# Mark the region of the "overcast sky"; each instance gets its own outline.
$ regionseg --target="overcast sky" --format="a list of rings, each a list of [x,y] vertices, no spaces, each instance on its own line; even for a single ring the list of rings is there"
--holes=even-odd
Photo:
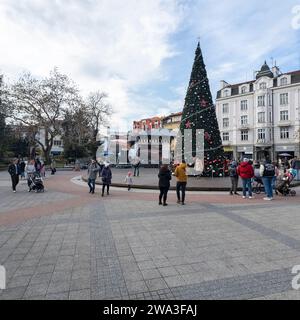
[[[62,72],[67,74],[78,84],[84,95],[91,91],[98,90],[107,92],[109,100],[115,111],[113,118],[113,125],[122,129],[131,129],[133,120],[149,116],[161,115],[181,111],[189,79],[198,37],[199,36],[214,99],[219,86],[219,81],[223,79],[230,83],[253,79],[253,70],[258,70],[266,59],[271,66],[271,57],[275,59],[283,72],[300,69],[300,30],[292,22],[296,15],[292,11],[294,7],[300,5],[300,0],[253,0],[249,1],[231,0],[164,0],[0,0],[0,72],[12,81],[24,71],[29,71],[36,76],[45,76],[56,66]]]

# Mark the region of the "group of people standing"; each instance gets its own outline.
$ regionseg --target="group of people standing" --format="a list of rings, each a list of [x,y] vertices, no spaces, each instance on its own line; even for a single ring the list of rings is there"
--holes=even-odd
[[[14,158],[8,168],[8,171],[10,175],[12,184],[12,189],[14,193],[16,192],[16,188],[19,182],[21,176],[21,179],[27,179],[28,187],[30,186],[30,182],[29,177],[33,175],[33,174],[37,174],[42,177],[45,177],[46,168],[45,163],[38,158],[29,160],[28,161],[23,159]],[[51,170],[53,171],[54,166]]]
[[[279,175],[279,171],[278,164],[268,159],[262,163],[258,162],[253,163],[250,159],[244,158],[242,162],[239,165],[236,161],[232,161],[229,167],[229,175],[231,179],[231,184],[230,193],[231,195],[235,194],[238,195],[237,191],[239,178],[242,180],[243,194],[244,200],[247,196],[247,191],[249,199],[253,199],[252,184],[254,179],[261,179],[262,183],[263,183],[266,195],[263,199],[268,201],[273,200],[273,191],[276,192],[276,180]]]

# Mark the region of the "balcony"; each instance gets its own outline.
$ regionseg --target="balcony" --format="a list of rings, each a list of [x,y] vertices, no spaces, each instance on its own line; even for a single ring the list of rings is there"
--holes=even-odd
[[[278,126],[280,127],[285,126],[283,127],[287,126],[291,126],[291,124],[292,124],[290,120],[281,120],[278,122]]]
[[[272,144],[270,140],[266,139],[257,139],[256,144],[256,145],[260,145],[264,146],[268,145],[268,146]]]
[[[250,125],[247,123],[243,123],[245,124],[240,124],[239,126],[239,130],[249,130],[250,129]]]

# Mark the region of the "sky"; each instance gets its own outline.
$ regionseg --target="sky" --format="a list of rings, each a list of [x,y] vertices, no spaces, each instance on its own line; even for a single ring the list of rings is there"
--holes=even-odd
[[[7,81],[13,82],[24,72],[30,72],[37,77],[47,76],[54,67],[74,80],[84,96],[93,91],[99,90],[108,93],[107,101],[114,110],[111,127],[120,130],[131,130],[133,121],[148,117],[182,111],[185,96],[193,63],[195,51],[199,38],[214,100],[221,79],[233,84],[253,79],[253,72],[259,69],[265,60],[272,66],[272,57],[283,73],[300,69],[300,0],[254,0],[248,1],[230,0],[86,0],[0,0],[0,71]]]

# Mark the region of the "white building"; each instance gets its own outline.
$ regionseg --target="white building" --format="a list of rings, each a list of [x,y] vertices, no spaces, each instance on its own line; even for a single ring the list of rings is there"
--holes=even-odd
[[[231,158],[239,159],[245,156],[249,158],[260,160],[270,157],[272,160],[278,158],[280,154],[287,153],[293,156],[300,156],[300,139],[299,134],[300,130],[300,70],[282,74],[276,66],[270,69],[266,62],[265,62],[261,69],[256,75],[256,79],[248,82],[231,85],[224,81],[221,81],[221,90],[217,91],[216,109],[224,150]]]

